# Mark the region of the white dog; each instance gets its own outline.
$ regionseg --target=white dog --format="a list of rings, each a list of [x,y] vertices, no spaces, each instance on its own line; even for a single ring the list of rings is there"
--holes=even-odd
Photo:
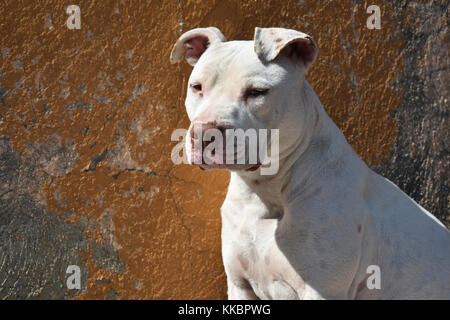
[[[171,56],[171,62],[175,63],[183,57],[186,48],[186,61],[194,67],[188,83],[186,107],[191,123],[186,140],[188,157],[193,163],[196,158],[203,169],[226,169],[231,171],[231,178],[226,198],[221,209],[222,221],[222,254],[227,277],[228,299],[450,299],[450,232],[434,217],[389,181],[370,170],[354,151],[338,128],[327,115],[316,94],[303,76],[317,57],[318,48],[312,38],[301,32],[280,28],[256,28],[253,41],[227,41],[218,29],[211,27],[195,29],[183,34],[175,44]],[[213,128],[222,132],[226,129],[279,129],[279,171],[272,175],[262,175],[260,164],[221,164],[212,152],[208,164],[192,145],[203,138],[193,133],[196,126],[204,130]]]

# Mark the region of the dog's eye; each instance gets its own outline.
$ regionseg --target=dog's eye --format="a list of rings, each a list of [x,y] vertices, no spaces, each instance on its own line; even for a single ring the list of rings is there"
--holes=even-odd
[[[245,95],[247,97],[253,98],[266,95],[268,93],[269,89],[260,89],[250,88],[252,89],[248,89]]]
[[[191,89],[195,92],[199,92],[202,91],[202,85],[198,83],[193,83],[195,84],[190,84]]]

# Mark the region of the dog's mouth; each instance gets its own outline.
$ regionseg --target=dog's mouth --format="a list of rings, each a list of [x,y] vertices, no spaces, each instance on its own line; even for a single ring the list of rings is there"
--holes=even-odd
[[[254,171],[258,169],[261,165],[260,161],[258,160],[251,163],[248,156],[243,156],[236,151],[230,156],[232,157],[227,156],[226,148],[224,146],[223,150],[218,150],[214,149],[210,150],[205,150],[206,146],[204,143],[199,145],[193,145],[191,149],[191,164],[199,166],[202,170],[219,170],[242,171]]]
[[[227,159],[226,152],[218,152],[213,150],[209,153],[205,154],[202,150],[197,150],[193,147],[191,151],[191,162],[193,165],[197,165],[203,170],[219,170],[242,171],[254,171],[258,169],[261,165],[259,161],[256,163],[248,163],[248,159],[243,163],[237,163],[237,158],[235,153],[232,158],[234,160],[231,162]]]

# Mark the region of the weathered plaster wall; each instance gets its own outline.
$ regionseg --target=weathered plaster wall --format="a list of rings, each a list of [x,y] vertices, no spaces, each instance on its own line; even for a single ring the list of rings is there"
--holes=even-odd
[[[244,1],[66,1],[8,1],[0,1],[0,269],[0,298],[118,298],[122,299],[225,298],[226,288],[220,253],[220,228],[219,209],[226,191],[228,174],[224,172],[204,172],[189,166],[174,166],[170,159],[171,148],[170,135],[175,128],[187,128],[188,124],[183,105],[186,83],[191,68],[187,64],[169,65],[170,48],[181,33],[195,27],[213,25],[221,29],[228,39],[252,39],[254,26],[279,26],[297,29],[312,35],[318,43],[321,54],[307,77],[331,115],[358,153],[376,170],[386,175],[425,207],[449,225],[448,202],[449,171],[448,140],[448,3],[444,1]],[[65,286],[66,268],[74,263],[82,269],[82,289],[69,291]],[[382,11],[382,30],[366,29],[366,4],[378,4]],[[67,30],[65,7],[76,3],[81,9],[81,30]]]

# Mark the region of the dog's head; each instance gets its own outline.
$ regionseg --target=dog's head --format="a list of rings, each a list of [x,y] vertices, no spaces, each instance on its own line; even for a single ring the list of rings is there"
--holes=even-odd
[[[189,79],[185,105],[191,124],[186,137],[186,150],[190,163],[198,164],[205,169],[253,170],[258,168],[261,163],[264,150],[270,143],[272,129],[279,129],[280,152],[294,144],[308,124],[301,104],[304,75],[317,56],[317,46],[310,36],[298,31],[280,28],[256,28],[253,41],[227,41],[223,35],[216,27],[192,29],[182,35],[174,45],[171,55],[171,62],[176,64],[185,55],[187,62],[194,67]],[[239,139],[244,137],[240,144],[244,157],[239,152]],[[268,142],[263,147],[262,142],[264,133]],[[256,161],[253,153],[257,150]],[[232,149],[226,149],[232,144]]]

